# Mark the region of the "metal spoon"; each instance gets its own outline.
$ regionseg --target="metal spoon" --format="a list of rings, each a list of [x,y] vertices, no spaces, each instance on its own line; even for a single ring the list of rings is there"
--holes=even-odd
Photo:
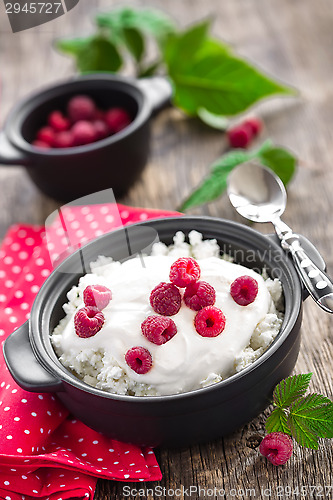
[[[254,222],[270,222],[274,225],[276,233],[280,239],[282,248],[291,253],[296,268],[303,282],[309,293],[319,306],[327,312],[333,313],[333,284],[329,277],[317,267],[301,246],[299,236],[293,232],[291,228],[280,219],[285,209],[287,200],[286,190],[280,178],[272,171],[254,162],[247,162],[236,167],[229,175],[227,183],[228,194],[231,203],[240,215]]]

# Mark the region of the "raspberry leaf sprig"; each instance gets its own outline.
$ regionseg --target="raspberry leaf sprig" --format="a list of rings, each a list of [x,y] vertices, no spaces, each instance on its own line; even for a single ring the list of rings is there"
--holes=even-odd
[[[209,174],[204,178],[199,186],[184,200],[179,208],[181,212],[213,201],[220,197],[227,188],[227,179],[230,172],[238,165],[248,161],[255,160],[274,171],[281,179],[286,186],[291,179],[295,171],[297,161],[294,155],[286,149],[279,146],[274,145],[270,140],[266,140],[259,148],[248,151],[237,149],[228,152],[219,158],[211,165]]]
[[[331,400],[324,396],[316,393],[305,394],[308,388],[313,373],[309,373],[289,377],[278,384],[275,389],[273,395],[273,401],[274,409],[266,421],[266,428],[267,432],[280,432],[292,436],[301,446],[317,450],[319,438],[333,438],[333,404]]]

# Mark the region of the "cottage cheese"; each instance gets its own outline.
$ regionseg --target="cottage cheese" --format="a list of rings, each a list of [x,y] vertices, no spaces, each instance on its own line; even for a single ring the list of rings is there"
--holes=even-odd
[[[173,246],[168,247],[161,242],[154,245],[152,255],[130,259],[121,264],[105,257],[100,257],[91,265],[92,273],[83,276],[77,286],[68,292],[68,303],[64,305],[66,316],[55,329],[51,338],[55,350],[62,364],[88,384],[113,393],[136,395],[164,395],[186,392],[215,383],[245,368],[264,352],[278,333],[282,323],[282,314],[277,310],[282,294],[281,283],[277,280],[264,279],[260,274],[231,262],[229,258],[221,258],[217,240],[202,240],[202,235],[192,230],[189,236],[190,244],[186,243],[183,233],[176,233]],[[156,345],[148,341],[141,333],[141,324],[149,315],[154,314],[149,302],[150,291],[161,281],[168,281],[170,266],[178,257],[194,256],[201,267],[201,279],[211,284],[216,290],[216,306],[222,310],[226,318],[226,327],[219,336],[211,338],[199,336],[194,327],[194,318],[196,313],[183,304],[179,312],[172,317],[177,327],[177,334],[169,341],[162,345]],[[76,335],[74,327],[74,315],[78,309],[84,306],[82,296],[84,288],[94,284],[104,285],[112,290],[112,300],[103,311],[105,322],[100,332],[91,338],[81,338]],[[230,295],[230,284],[238,277],[245,274],[254,277],[258,283],[258,294],[254,302],[244,307],[237,304]],[[152,355],[153,365],[149,372],[141,375],[134,372],[125,362],[125,353],[132,347],[140,345],[148,349]]]

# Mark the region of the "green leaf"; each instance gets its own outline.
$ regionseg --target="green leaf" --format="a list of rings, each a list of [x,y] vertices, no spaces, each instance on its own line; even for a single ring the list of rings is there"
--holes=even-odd
[[[122,59],[115,45],[108,39],[100,35],[97,36],[84,38],[65,39],[57,41],[56,45],[58,49],[75,57],[77,66],[82,73],[100,71],[115,72],[122,66]]]
[[[309,386],[310,381],[312,376],[312,372],[307,374],[302,374],[288,377],[288,378],[281,381],[275,388],[273,395],[273,401],[275,405],[282,409],[288,408],[292,403],[305,394]]]
[[[261,162],[266,166],[270,168],[281,178],[282,182],[286,185],[290,181],[294,174],[296,167],[296,158],[292,154],[292,153],[285,149],[277,147],[275,147],[261,154],[260,157]]]
[[[127,7],[123,8],[115,9],[109,12],[101,13],[97,14],[96,19],[98,26],[111,29],[111,31],[118,32],[126,28],[135,28],[141,32],[144,32],[151,35],[157,39],[158,41],[163,39],[175,31],[175,24],[171,18],[159,10],[149,8],[137,9]]]
[[[97,71],[116,72],[122,66],[122,60],[118,51],[112,42],[104,37],[99,36],[92,39],[86,47],[77,54],[77,63],[78,69],[82,72],[92,72]]]
[[[275,432],[282,432],[290,435],[291,433],[287,423],[287,416],[284,410],[280,408],[275,408],[267,419],[265,425],[266,429],[268,433]]]
[[[84,38],[62,39],[56,41],[55,44],[56,48],[65,53],[72,55],[76,55],[83,50],[85,50],[93,38],[94,37],[88,37]]]
[[[216,129],[219,130],[223,130],[223,131],[227,129],[229,124],[229,120],[225,117],[221,115],[217,115],[208,111],[207,109],[203,108],[199,108],[197,112],[198,116],[203,122],[211,127]]]
[[[333,403],[327,398],[319,394],[310,394],[295,401],[291,406],[288,418],[288,424],[296,441],[303,446],[315,449],[318,447],[318,438],[333,438]]]
[[[247,153],[241,150],[234,150],[223,156],[211,165],[211,172],[209,176],[205,178],[198,188],[194,190],[192,194],[183,202],[179,209],[180,211],[184,211],[194,207],[214,200],[220,196],[227,187],[227,179],[228,175],[235,166],[246,161],[252,157],[251,153]]]
[[[127,47],[134,57],[137,62],[140,62],[143,56],[145,47],[144,39],[140,32],[135,28],[128,27],[123,29],[124,40]]]
[[[185,61],[181,54],[184,53],[184,41],[190,32],[190,30],[180,35],[175,35],[168,40],[165,52],[165,56],[170,77],[173,81],[175,89],[174,103],[190,115],[196,115],[199,108],[204,108],[215,114],[227,116],[234,115],[243,111],[262,98],[275,94],[293,94],[294,91],[267,76],[246,61],[234,55],[227,46],[216,40],[198,38],[198,42],[194,46],[192,50],[187,46],[187,57]]]
[[[169,68],[169,73],[174,73],[178,71],[181,71],[182,67],[187,66],[192,59],[193,53],[198,52],[207,38],[208,31],[211,23],[210,19],[192,26],[186,31],[180,34],[180,35],[176,33],[169,37],[165,45],[164,52],[165,60]]]
[[[162,62],[163,61],[159,60],[152,63],[145,67],[141,68],[138,75],[136,75],[140,78],[142,78],[152,76],[156,73],[160,66]]]

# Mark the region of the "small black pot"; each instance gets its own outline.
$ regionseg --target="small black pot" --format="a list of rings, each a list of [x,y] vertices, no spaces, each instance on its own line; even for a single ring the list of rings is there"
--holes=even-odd
[[[0,164],[25,166],[29,175],[42,192],[61,201],[71,201],[94,192],[112,188],[116,196],[122,196],[139,177],[147,161],[149,151],[150,133],[149,120],[151,115],[169,103],[171,95],[171,88],[166,80],[159,78],[145,79],[138,81],[112,75],[99,74],[77,78],[45,89],[27,97],[16,105],[10,113],[0,134]],[[120,132],[110,137],[88,145],[62,149],[40,149],[31,145],[38,129],[45,125],[48,114],[56,109],[65,112],[69,98],[79,94],[86,94],[93,98],[100,108],[107,109],[113,106],[120,106],[127,110],[133,119],[130,125]]]
[[[150,221],[114,231],[91,242],[63,262],[51,275],[40,290],[32,308],[30,320],[12,334],[4,343],[4,353],[7,365],[18,384],[26,390],[36,392],[55,392],[70,412],[89,426],[113,438],[143,445],[183,445],[215,438],[229,433],[258,415],[269,403],[275,385],[290,374],[296,362],[300,344],[300,329],[302,314],[302,303],[306,295],[291,261],[282,250],[274,237],[265,236],[248,227],[234,222],[206,217],[183,217]],[[51,345],[50,335],[63,315],[62,306],[66,299],[66,293],[78,280],[80,263],[93,261],[99,255],[111,256],[118,261],[129,256],[126,242],[131,241],[133,253],[147,247],[145,233],[152,229],[156,230],[161,241],[171,245],[175,231],[183,231],[186,235],[192,228],[202,233],[205,239],[216,238],[221,248],[234,256],[237,262],[259,270],[265,266],[272,277],[277,277],[282,281],[285,303],[285,316],[280,333],[265,353],[249,367],[225,380],[211,386],[182,394],[159,397],[141,397],[114,395],[92,387],[79,380],[60,363]],[[311,256],[322,270],[326,264],[313,246],[304,237],[302,242]],[[81,275],[89,270],[81,268]]]

